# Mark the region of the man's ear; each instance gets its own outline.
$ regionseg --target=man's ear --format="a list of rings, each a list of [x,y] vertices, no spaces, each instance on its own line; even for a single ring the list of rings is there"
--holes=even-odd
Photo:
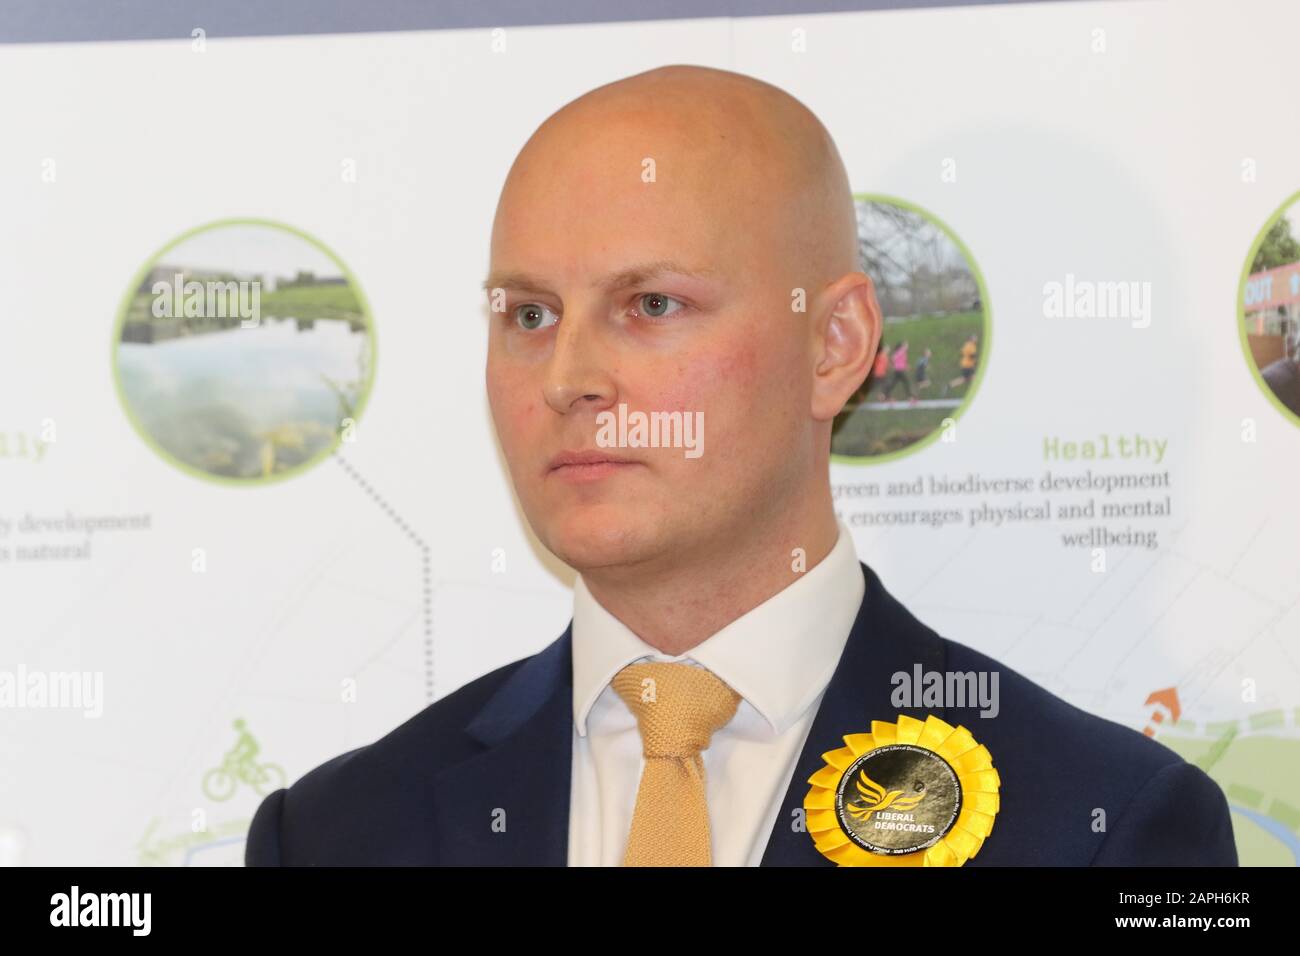
[[[868,376],[882,333],[882,316],[871,279],[863,273],[855,272],[844,276],[827,289],[826,300],[832,303],[827,321],[816,324],[820,337],[813,351],[820,357],[814,373],[811,412],[816,421],[832,421]]]

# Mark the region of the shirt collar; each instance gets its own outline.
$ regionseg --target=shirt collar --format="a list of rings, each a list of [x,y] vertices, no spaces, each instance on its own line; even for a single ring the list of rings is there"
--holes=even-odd
[[[793,724],[829,683],[863,599],[865,583],[851,534],[842,521],[837,521],[840,536],[828,556],[793,582],[682,655],[666,656],[645,642],[595,600],[579,575],[575,584],[572,631],[574,720],[579,733],[585,737],[588,713],[613,676],[627,665],[643,658],[664,661],[691,661],[706,667],[739,693],[766,721],[777,735]]]

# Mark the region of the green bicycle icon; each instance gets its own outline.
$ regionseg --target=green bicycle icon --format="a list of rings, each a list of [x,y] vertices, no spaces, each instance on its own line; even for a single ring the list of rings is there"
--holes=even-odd
[[[283,769],[279,765],[268,763],[259,763],[254,759],[260,748],[251,734],[247,732],[245,722],[240,718],[234,721],[235,728],[240,734],[236,744],[224,757],[221,766],[213,768],[204,775],[202,789],[209,798],[215,801],[223,801],[231,798],[241,782],[250,786],[257,794],[264,796],[285,786],[286,778]]]

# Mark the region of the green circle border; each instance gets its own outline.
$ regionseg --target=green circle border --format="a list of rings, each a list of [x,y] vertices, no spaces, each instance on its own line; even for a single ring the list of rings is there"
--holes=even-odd
[[[968,247],[944,221],[924,207],[892,195],[877,193],[853,193],[853,200],[882,201],[915,212],[937,226],[952,240],[970,265],[979,289],[984,313],[984,339],[981,345],[981,360],[975,376],[963,402],[950,417],[955,421],[965,413],[977,394],[987,366],[992,344],[992,310],[984,277],[976,259]],[[853,456],[831,453],[830,460],[834,463],[869,467],[906,457],[922,450],[939,439],[943,429],[939,426],[928,436],[894,452],[876,456]]]
[[[305,240],[332,260],[339,266],[356,296],[365,316],[370,350],[369,369],[359,403],[354,412],[354,419],[359,422],[369,402],[373,386],[378,357],[375,324],[369,302],[352,272],[340,257],[324,243],[302,230],[279,221],[261,218],[228,218],[211,221],[188,230],[159,248],[136,273],[119,307],[112,331],[110,344],[111,362],[115,393],[130,424],[143,442],[165,461],[188,475],[221,485],[241,487],[262,487],[303,475],[336,451],[342,440],[341,434],[327,447],[289,471],[258,478],[235,478],[214,474],[178,459],[160,445],[137,418],[123,390],[118,365],[117,349],[121,344],[121,330],[137,289],[147,273],[167,251],[200,233],[227,226],[252,225],[279,229]]]
[[[1236,296],[1238,338],[1246,365],[1256,383],[1266,398],[1284,417],[1295,425],[1300,426],[1300,418],[1283,404],[1264,380],[1250,351],[1245,325],[1244,293],[1249,274],[1250,267],[1267,233],[1289,208],[1300,200],[1300,191],[1297,191],[1281,203],[1260,229],[1250,247],[1243,265]]]

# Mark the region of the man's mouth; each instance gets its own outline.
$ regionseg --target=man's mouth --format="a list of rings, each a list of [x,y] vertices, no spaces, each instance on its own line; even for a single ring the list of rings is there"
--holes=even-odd
[[[552,459],[548,467],[547,476],[569,481],[582,482],[599,480],[625,470],[639,466],[641,462],[604,450],[562,451]]]

